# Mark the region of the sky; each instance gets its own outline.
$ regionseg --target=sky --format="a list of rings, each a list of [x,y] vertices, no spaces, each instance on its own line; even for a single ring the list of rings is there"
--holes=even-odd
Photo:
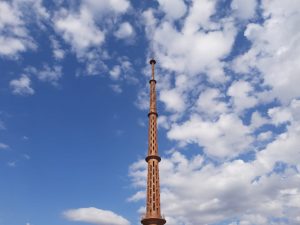
[[[150,57],[157,60],[156,69],[158,112],[159,151],[162,158],[160,165],[161,197],[162,212],[169,225],[300,225],[300,75],[300,0],[149,0],[145,1],[121,0],[0,0],[0,225],[138,225],[145,209],[147,134],[147,114],[149,102]]]

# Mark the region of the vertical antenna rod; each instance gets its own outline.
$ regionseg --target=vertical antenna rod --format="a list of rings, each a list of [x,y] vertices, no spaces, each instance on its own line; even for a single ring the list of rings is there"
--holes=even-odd
[[[152,69],[152,73],[150,82],[150,109],[148,115],[149,120],[148,135],[148,154],[145,160],[148,164],[147,183],[147,192],[146,209],[146,213],[144,217],[140,222],[144,225],[162,225],[166,223],[166,220],[161,216],[160,199],[160,193],[159,170],[159,163],[161,159],[158,153],[157,132],[157,118],[158,116],[156,106],[156,91],[155,68],[156,61],[153,59],[151,59],[150,62]]]

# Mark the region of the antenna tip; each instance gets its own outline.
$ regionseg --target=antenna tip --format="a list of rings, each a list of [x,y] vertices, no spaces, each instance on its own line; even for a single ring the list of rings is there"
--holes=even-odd
[[[151,59],[149,63],[152,64],[156,64],[156,61],[153,59]]]

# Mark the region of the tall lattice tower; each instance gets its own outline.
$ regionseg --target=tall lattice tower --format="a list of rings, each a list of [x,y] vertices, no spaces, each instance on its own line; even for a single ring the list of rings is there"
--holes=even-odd
[[[155,71],[155,67],[156,61],[153,59],[151,59],[150,62],[152,69],[152,76],[150,82],[149,80],[150,86],[150,109],[148,115],[149,120],[148,141],[148,154],[145,160],[148,164],[147,183],[147,194],[146,213],[144,217],[140,222],[144,225],[162,225],[166,223],[166,220],[161,216],[160,201],[160,193],[159,170],[159,162],[162,160],[158,154],[157,131],[157,118],[158,116],[156,106],[156,88]]]

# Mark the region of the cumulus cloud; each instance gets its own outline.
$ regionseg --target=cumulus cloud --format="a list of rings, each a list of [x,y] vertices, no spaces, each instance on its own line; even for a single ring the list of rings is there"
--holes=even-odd
[[[26,96],[27,95],[33,95],[35,92],[33,88],[31,86],[31,82],[30,78],[26,75],[20,75],[22,76],[18,79],[15,79],[11,81],[10,80],[10,85],[13,94]]]
[[[72,209],[66,211],[62,214],[66,217],[65,218],[71,221],[82,222],[100,225],[130,225],[129,221],[122,217],[122,216],[118,215],[113,212],[106,210],[99,209],[91,207],[90,208],[86,208]]]
[[[29,76],[30,77],[35,77],[40,81],[44,82],[48,82],[52,84],[53,85],[57,85],[59,80],[62,76],[63,75],[62,70],[62,66],[60,66],[56,65],[52,66],[48,64],[42,64],[44,65],[39,68],[31,66],[30,66],[24,69],[24,73],[29,74],[25,76],[30,80]]]
[[[196,106],[199,112],[200,112],[209,116],[210,117],[218,117],[220,114],[228,112],[228,105],[224,100],[225,95],[222,95],[219,89],[208,88],[202,92],[199,96],[196,102]]]
[[[210,18],[216,13],[216,1],[191,1],[190,4],[180,0],[174,2],[161,0],[157,10],[153,10],[149,9],[143,12],[143,17],[147,36],[151,43],[151,51],[153,51],[157,60],[158,96],[159,100],[164,104],[166,111],[171,113],[171,121],[175,122],[181,118],[188,111],[197,111],[204,114],[204,111],[209,112],[206,116],[212,118],[228,112],[228,107],[224,100],[226,96],[222,94],[217,88],[209,93],[209,89],[205,91],[204,81],[221,84],[228,81],[224,69],[225,64],[223,59],[230,54],[235,38],[237,31],[235,27],[233,18],[229,17],[219,18],[217,21]],[[163,19],[157,19],[156,15],[163,15]],[[210,105],[211,112],[204,109]],[[219,107],[212,107],[216,102]]]
[[[287,0],[283,6],[278,0],[272,1],[262,1],[262,5],[263,15],[265,20],[262,24],[256,23],[249,23],[245,32],[245,37],[251,41],[252,45],[248,51],[237,58],[234,62],[234,68],[236,72],[245,73],[251,73],[254,68],[260,71],[264,80],[264,84],[272,88],[268,94],[284,103],[288,103],[296,96],[300,95],[299,89],[296,84],[300,82],[298,76],[300,69],[297,59],[300,54],[299,42],[300,42],[298,25],[299,21],[299,2],[294,0]]]
[[[115,14],[120,14],[126,12],[130,6],[130,4],[128,0],[110,0],[106,1],[88,0],[84,0],[83,2],[94,12],[100,13],[105,15],[106,14],[112,13]]]
[[[28,48],[33,47],[33,43],[28,35],[28,32],[21,17],[21,12],[11,3],[5,1],[1,1],[0,4],[0,55],[7,56],[14,56],[20,52],[24,52]],[[6,29],[6,35],[3,33]]]
[[[62,76],[62,67],[57,65],[52,67],[47,64],[45,64],[41,69],[33,68],[35,67],[28,68],[29,73],[30,72],[37,77],[40,81],[49,82],[55,85]]]
[[[65,41],[69,43],[78,56],[83,57],[83,53],[87,51],[92,47],[99,48],[104,43],[106,34],[109,28],[108,24],[106,22],[107,19],[115,17],[124,13],[128,9],[130,5],[127,0],[116,0],[104,1],[86,0],[82,1],[77,10],[70,9],[64,8],[57,13],[54,18],[54,26],[58,33],[60,33]],[[118,34],[120,38],[124,38],[129,36],[133,34],[133,29],[129,23],[124,23],[120,25],[120,29]]]
[[[251,127],[255,129],[260,127],[267,123],[269,123],[269,120],[265,117],[264,117],[257,111],[256,111],[252,113],[251,118]]]
[[[213,224],[222,221],[234,220],[239,217],[244,222],[243,224],[270,224],[273,219],[284,220],[288,220],[290,224],[298,224],[295,218],[300,206],[295,200],[300,198],[299,181],[299,176],[296,170],[292,168],[287,168],[279,172],[272,172],[278,158],[272,162],[273,167],[264,163],[263,159],[275,159],[274,150],[269,147],[262,151],[263,156],[260,155],[258,159],[251,162],[245,162],[242,160],[236,160],[218,165],[209,162],[205,162],[201,155],[195,155],[190,159],[180,153],[176,152],[169,157],[163,159],[160,165],[162,193],[161,192],[162,210],[169,224]],[[146,174],[145,161],[140,163],[137,163],[131,167],[130,174],[134,179],[134,184],[140,187],[146,182]],[[281,150],[284,152],[289,149],[290,146]],[[294,147],[292,151],[297,151]],[[136,195],[131,198],[135,199]],[[263,221],[259,223],[256,221]]]
[[[94,19],[87,7],[82,7],[79,13],[70,12],[64,9],[60,11],[58,15],[55,16],[54,23],[56,28],[58,32],[61,32],[63,37],[66,41],[70,43],[74,50],[80,53],[93,46],[100,46],[104,42],[105,36],[104,32],[99,29],[95,23]]]
[[[201,31],[197,32],[192,30],[194,25],[187,22],[181,31],[176,29],[170,22],[164,21],[155,30],[153,38],[156,55],[160,63],[161,67],[181,73],[182,72],[187,72],[188,74],[195,75],[200,72],[207,73],[209,79],[221,82],[225,80],[222,65],[219,61],[220,59],[230,52],[234,39],[235,34],[234,27],[229,23],[225,23],[222,30],[216,30],[209,32],[205,32]],[[191,43],[195,43],[192,46]],[[186,21],[188,21],[187,17]]]
[[[238,18],[243,19],[250,19],[254,17],[256,13],[255,14],[257,5],[257,0],[233,0],[231,4],[231,7]]]
[[[159,4],[162,9],[162,10],[166,15],[167,18],[174,19],[178,19],[184,16],[187,10],[187,8],[184,1],[182,0],[158,0]]]
[[[287,108],[279,107],[275,107],[268,110],[268,113],[271,118],[272,122],[276,125],[282,124],[283,123],[288,122],[292,120],[292,112]]]
[[[179,112],[185,109],[185,103],[183,98],[183,94],[182,96],[181,93],[174,89],[172,90],[162,90],[160,93],[159,97],[162,102],[165,103],[167,110],[174,111],[179,111]]]
[[[111,54],[116,54],[115,51],[109,51],[104,46],[107,40],[107,35],[114,32],[114,27],[118,25],[120,29],[115,33],[119,38],[126,38],[134,35],[134,28],[127,22],[122,22],[120,18],[130,7],[130,2],[127,0],[112,0],[106,1],[85,0],[78,2],[80,3],[73,8],[72,4],[66,5],[54,14],[53,21],[55,31],[61,36],[63,40],[71,46],[72,51],[80,62],[84,64],[85,68],[83,71],[78,71],[77,74],[94,75],[109,71],[106,61],[112,57]],[[55,57],[63,58],[63,53],[57,44],[52,43]]]
[[[201,117],[195,115],[191,117],[188,121],[182,124],[173,124],[171,128],[168,132],[168,138],[179,141],[185,144],[192,143],[196,143],[200,146],[204,146],[204,152],[210,156],[223,159],[226,158],[231,158],[239,155],[239,154],[248,150],[252,141],[251,131],[248,126],[243,125],[242,121],[238,117],[233,114],[220,115],[219,120],[213,122],[209,121],[205,121],[201,119]]]
[[[258,102],[257,98],[253,96],[254,95],[250,93],[254,90],[253,88],[249,83],[245,81],[240,80],[233,83],[232,83],[228,90],[227,94],[232,97],[233,105],[236,111],[239,112],[240,112],[248,108],[251,108],[257,104]]]
[[[127,57],[119,57],[117,60],[117,64],[112,67],[109,71],[110,78],[115,81],[125,81],[131,83],[135,83],[137,82],[137,78],[133,75],[134,69],[132,63],[129,61]]]
[[[18,54],[24,52],[29,49],[35,49],[36,45],[34,40],[26,26],[26,22],[33,22],[42,27],[42,21],[49,19],[49,13],[44,7],[41,0],[14,0],[12,1],[1,1],[0,4],[0,56],[14,58],[18,56]],[[32,14],[32,17],[26,17],[25,12],[29,6]]]
[[[125,22],[121,24],[120,25],[118,29],[114,34],[118,39],[125,39],[133,36],[134,35],[134,31],[133,28],[129,22]]]

